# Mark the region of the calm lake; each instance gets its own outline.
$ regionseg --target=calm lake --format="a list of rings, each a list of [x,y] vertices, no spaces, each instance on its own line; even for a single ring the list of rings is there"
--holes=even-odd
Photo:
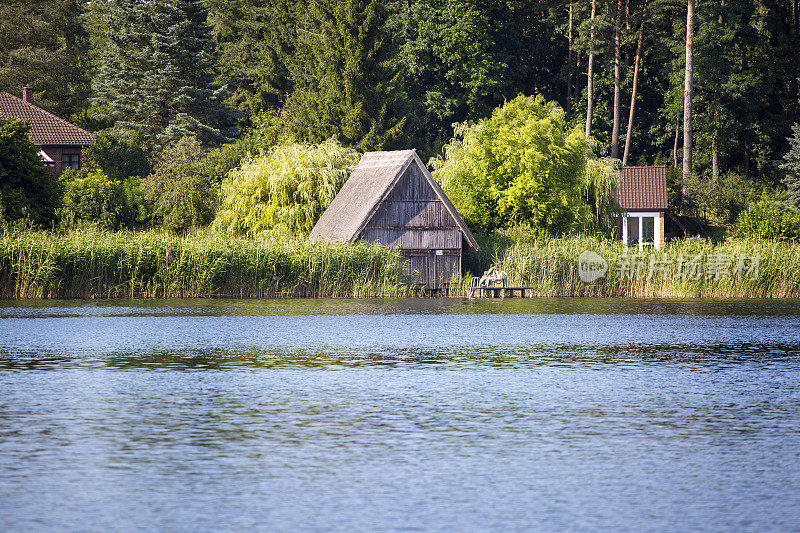
[[[800,301],[766,301],[537,299],[496,301],[449,299],[377,300],[225,300],[0,302],[0,530],[5,531],[512,531],[800,531]]]

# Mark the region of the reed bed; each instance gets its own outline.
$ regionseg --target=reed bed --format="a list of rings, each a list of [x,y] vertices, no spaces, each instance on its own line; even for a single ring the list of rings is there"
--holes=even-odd
[[[45,232],[8,232],[0,237],[0,297],[7,299],[44,298],[172,298],[195,297],[324,297],[405,296],[413,293],[413,282],[403,274],[399,254],[383,247],[357,244],[329,245],[298,240],[275,242],[229,237],[212,233],[181,237],[159,232],[117,233],[88,230],[77,230],[65,234]]]
[[[590,237],[570,237],[557,239],[519,239],[511,242],[502,238],[489,239],[485,245],[494,265],[507,272],[509,285],[533,287],[533,294],[539,296],[650,297],[673,298],[692,297],[715,298],[800,298],[800,244],[773,241],[731,240],[718,244],[692,239],[682,240],[666,244],[659,252],[648,246],[641,252],[636,248],[625,248],[618,242]],[[582,280],[579,259],[585,251],[594,252],[606,262],[607,269],[603,275],[592,281]]]
[[[83,229],[66,233],[23,231],[8,231],[0,235],[0,299],[49,298],[322,297],[414,296],[420,293],[413,279],[404,274],[399,252],[376,245],[330,245],[290,239],[272,241],[230,237],[211,232],[182,237],[160,232],[107,232]],[[481,239],[481,252],[465,256],[464,266],[478,275],[492,264],[507,272],[509,285],[532,287],[535,296],[800,298],[800,244],[771,241],[730,240],[716,245],[693,239],[666,244],[661,250],[625,248],[617,242],[593,237],[542,238],[520,234],[500,233]],[[582,279],[579,258],[588,250],[602,258],[606,265],[603,275],[588,282]],[[452,278],[448,296],[465,296],[472,274]]]

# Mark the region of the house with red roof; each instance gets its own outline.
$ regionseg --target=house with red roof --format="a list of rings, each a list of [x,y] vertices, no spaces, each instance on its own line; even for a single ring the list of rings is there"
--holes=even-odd
[[[94,135],[32,104],[32,88],[27,86],[23,89],[23,99],[19,98],[6,92],[0,92],[0,116],[7,118],[20,119],[30,123],[31,127],[28,135],[34,145],[39,148],[39,154],[47,170],[55,173],[59,173],[68,168],[78,169],[82,166],[81,156],[82,148],[94,142]]]
[[[645,245],[652,245],[658,250],[664,244],[665,226],[665,218],[668,208],[667,177],[667,166],[641,166],[639,167],[624,167],[620,169],[620,183],[617,195],[617,200],[623,212],[622,223],[622,235],[623,243],[627,246],[638,246],[641,251]]]

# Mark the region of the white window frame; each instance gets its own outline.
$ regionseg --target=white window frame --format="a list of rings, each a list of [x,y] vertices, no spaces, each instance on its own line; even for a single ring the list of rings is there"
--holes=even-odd
[[[643,251],[644,243],[642,239],[643,229],[643,223],[642,219],[645,217],[653,217],[654,223],[654,232],[653,245],[656,250],[660,250],[661,240],[661,219],[665,214],[659,211],[651,212],[624,212],[622,215],[623,219],[622,228],[622,238],[624,246],[628,247],[628,222],[629,218],[638,218],[638,231],[639,239],[638,246],[640,252]]]

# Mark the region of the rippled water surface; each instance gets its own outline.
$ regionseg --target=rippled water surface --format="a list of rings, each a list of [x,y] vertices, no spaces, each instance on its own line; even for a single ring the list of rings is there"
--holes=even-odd
[[[223,531],[529,531],[800,531],[800,301],[689,301],[542,299],[470,302],[458,299],[408,300],[183,300],[132,302],[0,302],[0,531]]]

